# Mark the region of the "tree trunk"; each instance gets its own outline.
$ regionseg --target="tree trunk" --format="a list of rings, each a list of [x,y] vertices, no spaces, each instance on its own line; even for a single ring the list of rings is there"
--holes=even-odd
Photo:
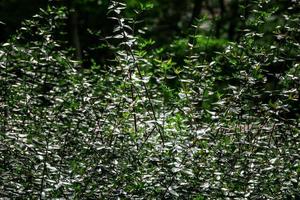
[[[190,26],[191,26],[196,18],[199,17],[199,16],[201,13],[203,0],[194,0],[194,5],[191,19],[189,25]]]
[[[239,6],[239,1],[237,0],[236,1],[232,1],[230,7],[231,14],[229,19],[231,19],[229,24],[228,33],[228,39],[232,41],[232,39],[233,41],[236,35],[236,30],[238,22],[239,14],[238,10]]]
[[[75,49],[75,57],[78,61],[82,61],[82,52],[80,40],[79,29],[78,25],[79,27],[78,13],[74,4],[74,0],[66,0],[65,3],[70,13],[69,16],[68,23],[69,29],[70,41],[72,45]]]
[[[216,29],[215,34],[216,38],[220,38],[221,34],[221,29],[224,21],[224,17],[225,9],[224,0],[219,0],[220,14],[220,16],[216,23]]]

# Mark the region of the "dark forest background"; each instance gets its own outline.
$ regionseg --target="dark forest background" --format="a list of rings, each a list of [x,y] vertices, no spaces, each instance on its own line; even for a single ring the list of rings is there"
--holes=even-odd
[[[159,0],[148,2],[146,1],[126,0],[127,8],[125,14],[126,17],[136,16],[134,20],[139,22],[134,25],[138,27],[146,27],[147,31],[145,37],[154,39],[157,46],[170,45],[175,39],[182,38],[186,38],[191,32],[192,27],[196,25],[197,20],[202,19],[202,24],[203,29],[201,33],[215,39],[219,39],[223,41],[238,41],[246,27],[245,21],[250,17],[250,10],[255,8],[256,2],[233,0],[175,0],[171,1],[165,0]],[[21,27],[21,23],[26,19],[30,18],[38,12],[40,8],[45,9],[50,5],[57,6],[65,6],[68,11],[66,22],[66,26],[59,30],[66,33],[64,40],[68,41],[68,45],[76,51],[76,58],[88,62],[92,58],[98,62],[102,62],[109,52],[104,49],[100,49],[101,43],[98,38],[90,32],[101,32],[102,36],[109,35],[112,33],[115,21],[108,19],[107,14],[109,4],[109,0],[54,0],[50,1],[42,0],[6,0],[0,2],[0,18],[2,22],[1,26],[0,41],[4,42]],[[293,2],[280,1],[276,1],[276,5],[278,9],[277,13],[279,14],[286,10]],[[141,11],[141,7],[147,7],[147,5],[151,7],[151,12],[147,12],[148,7]],[[136,15],[137,10],[142,13]],[[270,23],[269,26],[274,26],[275,24]]]

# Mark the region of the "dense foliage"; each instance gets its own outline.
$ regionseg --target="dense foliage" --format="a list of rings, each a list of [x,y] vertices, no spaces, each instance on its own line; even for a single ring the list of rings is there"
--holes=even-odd
[[[109,51],[100,65],[91,55],[88,62],[74,59],[76,53],[65,40],[66,20],[71,12],[64,7],[50,7],[43,9],[30,20],[23,21],[21,28],[0,46],[0,198],[9,199],[196,199],[300,199],[300,131],[299,127],[300,49],[300,25],[299,2],[291,1],[286,4],[275,1],[259,0],[239,7],[237,13],[242,14],[242,20],[236,23],[238,34],[225,38],[221,36],[232,29],[225,12],[221,16],[205,17],[195,20],[182,20],[194,25],[165,43],[147,33],[147,28],[155,27],[155,22],[146,17],[146,29],[138,21],[153,9],[159,2],[149,3],[128,0],[128,5],[114,1],[109,4],[107,16],[114,26],[111,34],[89,31],[94,38],[98,38],[97,48]],[[220,23],[229,24],[221,29]],[[237,2],[232,0],[231,7]],[[153,13],[160,13],[155,8]]]

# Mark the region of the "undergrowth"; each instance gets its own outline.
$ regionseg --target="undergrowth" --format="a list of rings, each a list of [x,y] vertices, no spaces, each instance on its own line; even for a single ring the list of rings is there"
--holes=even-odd
[[[65,49],[62,42],[55,38],[57,28],[62,27],[65,16],[63,9],[49,8],[25,23],[19,32],[0,47],[0,153],[0,198],[43,199],[295,199],[299,198],[300,149],[299,130],[299,27],[300,21],[298,12],[290,12],[300,6],[298,2],[292,1],[289,12],[278,15],[269,1],[259,1],[254,4],[252,16],[247,23],[248,28],[240,41],[235,43],[196,34],[173,42],[169,49],[154,47],[155,41],[146,38],[132,27],[136,21],[122,17],[122,11],[127,8],[125,4],[113,1],[109,9],[108,17],[117,22],[112,36],[100,36],[113,51],[115,59],[104,66],[94,64],[90,67],[83,68],[80,63],[71,59],[70,49]],[[271,30],[265,31],[265,25],[273,16],[278,18],[278,25]],[[214,52],[213,57],[209,57],[208,51]]]

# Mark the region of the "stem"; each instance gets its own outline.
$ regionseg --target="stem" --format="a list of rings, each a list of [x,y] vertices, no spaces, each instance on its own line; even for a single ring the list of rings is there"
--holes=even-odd
[[[128,51],[127,51],[131,57],[133,61],[134,66],[137,70],[138,74],[141,79],[143,79],[143,78],[140,67],[139,66],[137,63],[137,61],[135,55],[134,55],[132,47],[129,44],[128,47]],[[158,122],[157,121],[155,110],[151,99],[149,91],[145,83],[143,82],[142,81],[143,88],[144,86],[146,96],[150,105],[150,107],[153,117],[154,121]],[[121,19],[120,15],[118,13],[118,17],[117,19],[120,26],[122,30],[122,33],[124,40],[128,42],[129,40],[126,34],[125,28],[124,27],[120,19]],[[160,137],[162,141],[163,147],[164,145],[164,136],[161,130],[159,128],[157,129],[160,135]],[[130,70],[130,77],[132,72]],[[156,125],[157,127],[157,124]]]

